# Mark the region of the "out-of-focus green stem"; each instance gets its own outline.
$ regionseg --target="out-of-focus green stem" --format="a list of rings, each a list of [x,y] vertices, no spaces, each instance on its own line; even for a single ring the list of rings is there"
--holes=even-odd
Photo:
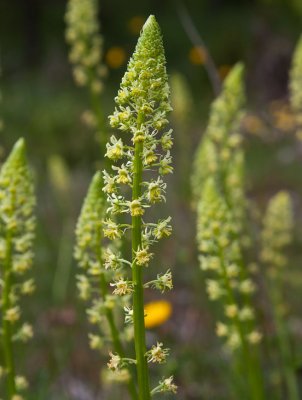
[[[279,306],[282,306],[283,302],[281,291],[282,291],[280,283],[277,276],[274,281],[269,283],[269,293],[273,307],[273,314],[276,330],[277,336],[282,362],[282,367],[283,373],[287,388],[288,400],[298,400],[300,399],[298,386],[293,363],[293,356],[291,348],[290,343],[287,326]]]
[[[260,372],[259,371],[259,365],[256,364],[253,356],[250,351],[249,345],[247,340],[244,327],[237,314],[234,318],[234,322],[236,327],[237,333],[239,334],[242,350],[242,360],[241,367],[242,373],[246,372],[247,374],[248,383],[250,388],[250,396],[249,396],[251,400],[265,400],[263,385]],[[230,283],[228,278],[223,254],[223,249],[220,252],[220,260],[222,265],[223,273],[223,277],[227,294],[229,304],[236,304],[236,300]]]

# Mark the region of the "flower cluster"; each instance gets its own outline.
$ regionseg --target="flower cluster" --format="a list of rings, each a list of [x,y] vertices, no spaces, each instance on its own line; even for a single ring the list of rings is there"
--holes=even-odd
[[[261,237],[262,239],[262,246],[261,259],[264,264],[268,265],[268,271],[271,278],[281,273],[287,263],[287,259],[284,253],[284,249],[290,244],[293,234],[293,226],[294,226],[292,205],[290,197],[287,192],[281,191],[274,196],[269,202],[263,222],[263,228]]]
[[[34,279],[28,277],[28,273],[31,268],[33,259],[33,245],[35,226],[34,208],[35,204],[35,198],[32,178],[26,158],[25,143],[21,138],[15,145],[11,153],[2,167],[0,173],[0,239],[1,295],[2,324],[1,339],[5,348],[10,341],[19,341],[26,342],[34,335],[31,325],[27,323],[20,323],[22,311],[20,301],[21,296],[32,294],[35,289]],[[16,392],[25,386],[17,384],[22,381],[14,376],[13,362],[13,356],[7,348],[4,359],[7,382],[14,380],[14,384],[10,383],[10,388],[14,387]]]
[[[103,40],[99,33],[98,10],[97,0],[69,0],[65,17],[67,26],[66,33],[66,39],[71,48],[69,56],[71,62],[74,66],[73,72],[76,83],[81,86],[88,86],[94,93],[98,93],[102,91],[102,79],[106,73],[105,67],[101,65]]]
[[[88,190],[76,227],[76,241],[74,255],[82,271],[77,277],[77,286],[79,291],[80,299],[91,302],[91,305],[87,312],[88,319],[92,324],[97,325],[99,330],[105,335],[106,329],[103,322],[106,321],[106,313],[111,314],[114,303],[112,296],[108,293],[107,286],[108,282],[112,279],[119,279],[116,274],[117,268],[108,269],[108,265],[114,263],[113,250],[110,248],[104,249],[103,236],[103,226],[102,222],[104,215],[104,207],[105,203],[102,194],[102,177],[99,171],[94,176]],[[100,349],[103,340],[100,336],[98,331],[98,335],[92,334],[89,335],[91,348]]]
[[[169,270],[164,274],[159,274],[155,280],[144,285],[142,281],[142,269],[148,266],[153,258],[152,245],[162,238],[170,236],[171,232],[170,217],[155,223],[145,221],[146,211],[153,205],[165,201],[166,184],[162,178],[173,171],[171,164],[172,130],[167,128],[168,122],[167,116],[171,109],[163,46],[159,27],[154,17],[150,16],[144,26],[134,53],[128,64],[128,68],[122,80],[120,89],[115,99],[117,106],[113,114],[109,117],[111,126],[129,134],[119,139],[113,134],[107,144],[106,157],[113,163],[111,171],[104,171],[104,185],[103,190],[106,194],[108,203],[107,216],[104,220],[104,236],[114,241],[122,237],[129,231],[132,235],[132,261],[122,260],[111,254],[107,264],[109,268],[115,268],[116,263],[121,263],[127,275],[132,275],[132,280],[122,278],[112,283],[114,289],[113,293],[122,296],[131,294],[133,298],[133,306],[125,306],[125,322],[138,324],[140,329],[144,329],[143,299],[140,294],[143,286],[156,288],[163,292],[172,288],[172,276]],[[143,366],[138,362],[138,368],[145,368],[144,372],[138,371],[138,375],[146,372],[146,362],[165,361],[166,352],[160,342],[147,353],[144,339],[135,336],[136,358],[144,358]],[[149,389],[139,387],[144,398],[149,398]],[[124,214],[130,220],[127,224],[118,222]]]
[[[251,295],[255,289],[254,284],[250,278],[242,276],[241,265],[241,255],[240,244],[236,237],[236,227],[233,222],[232,214],[220,194],[213,179],[208,179],[204,187],[202,199],[199,203],[198,212],[198,235],[197,239],[200,252],[200,259],[201,269],[207,273],[209,277],[206,281],[206,288],[210,300],[217,301],[224,305],[224,313],[225,323],[218,322],[216,332],[218,336],[225,337],[227,346],[233,350],[241,346],[244,339],[251,343],[256,342],[255,337],[256,332],[251,323],[255,317],[253,308],[249,305],[245,303],[244,298]],[[258,337],[260,340],[260,333]]]
[[[290,100],[291,106],[294,112],[296,117],[297,129],[297,137],[302,140],[302,96],[301,92],[302,80],[302,36],[301,36],[296,47],[293,57],[291,70],[290,75],[289,89],[290,95]]]
[[[288,308],[283,294],[285,269],[287,262],[285,251],[286,247],[291,243],[293,236],[294,223],[293,216],[293,209],[290,196],[286,191],[281,191],[270,200],[263,220],[261,260],[265,266],[267,290],[268,296],[271,302],[272,314],[280,355],[281,365],[285,366],[280,371],[284,379],[289,397],[295,399],[299,399],[299,387],[296,375],[295,365],[291,361],[294,357],[294,350],[292,347],[288,325],[285,312]]]
[[[243,156],[241,152],[241,137],[239,132],[240,124],[243,114],[243,107],[245,100],[242,79],[243,81],[243,64],[237,64],[229,73],[224,82],[221,94],[216,98],[212,104],[210,117],[206,131],[197,150],[195,158],[192,179],[192,187],[193,197],[196,205],[200,196],[202,188],[208,176],[215,176],[216,183],[220,188],[229,198],[229,202],[237,204],[238,197],[242,197],[242,183],[240,179],[242,171]]]
[[[124,360],[124,350],[122,340],[122,332],[119,332],[115,321],[114,312],[117,303],[124,305],[128,295],[132,290],[131,286],[123,276],[122,264],[126,261],[121,259],[118,250],[118,243],[107,245],[105,244],[103,231],[105,226],[104,218],[105,208],[105,201],[103,197],[102,188],[103,181],[101,173],[97,172],[94,176],[90,185],[77,222],[76,231],[76,241],[74,253],[75,257],[82,271],[77,277],[77,283],[79,294],[81,299],[90,303],[87,313],[88,320],[94,327],[94,332],[88,334],[90,347],[95,350],[102,350],[106,342],[112,342],[114,347],[115,355],[112,359],[111,365],[118,359]],[[135,387],[131,380],[127,379],[128,387],[130,394],[135,393]],[[127,370],[128,363],[122,361],[123,371]],[[114,288],[112,295],[109,290],[109,282]],[[116,224],[113,221],[110,225],[112,230]],[[113,294],[119,295],[118,300]],[[126,338],[126,331],[124,335]]]

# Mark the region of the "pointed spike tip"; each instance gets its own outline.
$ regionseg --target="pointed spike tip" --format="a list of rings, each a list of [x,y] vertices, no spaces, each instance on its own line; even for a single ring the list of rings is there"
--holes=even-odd
[[[153,25],[154,27],[155,23],[157,26],[157,22],[156,19],[154,15],[150,15],[146,21],[143,26],[143,30],[145,30],[147,28],[152,26]]]

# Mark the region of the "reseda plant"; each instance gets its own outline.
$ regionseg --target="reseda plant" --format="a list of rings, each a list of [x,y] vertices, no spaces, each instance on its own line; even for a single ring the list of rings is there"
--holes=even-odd
[[[267,282],[266,289],[270,299],[278,343],[281,362],[281,368],[287,389],[287,398],[291,400],[299,400],[299,394],[298,385],[295,374],[295,366],[294,355],[291,346],[287,324],[284,311],[286,307],[285,300],[283,296],[283,279],[288,264],[285,249],[292,241],[294,222],[291,198],[287,192],[283,191],[276,194],[269,202],[263,221],[261,261],[265,265],[266,281]]]
[[[1,168],[0,177],[0,243],[1,291],[1,339],[3,351],[3,357],[1,369],[1,379],[5,379],[6,389],[6,400],[22,400],[21,391],[27,388],[27,380],[22,376],[17,375],[15,362],[14,345],[16,341],[26,342],[32,337],[33,333],[31,325],[25,322],[21,323],[21,311],[20,302],[22,296],[31,294],[35,288],[33,279],[26,276],[32,265],[33,255],[32,250],[35,226],[35,219],[33,211],[35,204],[35,198],[32,178],[26,158],[24,140],[20,139],[15,145],[6,161]]]
[[[167,130],[167,114],[171,111],[163,45],[159,27],[154,16],[150,16],[145,24],[133,55],[121,83],[121,87],[115,100],[118,107],[110,118],[111,126],[131,135],[119,139],[113,135],[107,145],[106,155],[114,164],[111,171],[104,171],[104,186],[109,206],[107,210],[108,215],[104,221],[104,236],[113,241],[118,240],[130,230],[132,237],[132,258],[130,262],[116,254],[104,258],[109,268],[116,269],[116,262],[111,261],[117,259],[122,271],[131,279],[122,277],[112,282],[113,294],[117,296],[132,295],[132,305],[125,306],[125,322],[134,326],[135,357],[132,362],[136,365],[138,385],[138,395],[140,400],[148,400],[153,393],[168,391],[175,392],[176,388],[171,377],[164,379],[150,393],[148,363],[165,363],[168,352],[160,341],[147,351],[145,337],[144,314],[144,287],[154,287],[162,292],[172,288],[172,277],[169,269],[151,282],[144,283],[143,278],[145,268],[153,257],[151,246],[159,240],[171,234],[170,217],[156,223],[146,222],[144,216],[148,208],[165,200],[166,184],[161,177],[172,172],[170,149],[172,145],[171,130]],[[108,366],[111,370],[118,370],[130,361],[112,353]],[[123,214],[132,218],[130,222],[121,223],[116,220]],[[156,172],[160,175],[154,178]],[[159,131],[164,132],[159,136]],[[127,186],[130,190],[127,194]]]
[[[102,59],[103,39],[99,32],[98,9],[98,0],[68,0],[67,7],[65,18],[67,26],[66,31],[66,39],[70,47],[69,59],[73,66],[73,73],[75,81],[79,86],[87,87],[89,91],[91,100],[91,111],[88,110],[83,113],[83,120],[87,125],[98,129],[98,137],[104,148],[106,140],[103,133],[104,127],[104,117],[99,95],[103,90],[103,80],[107,72],[106,66],[102,64]]]
[[[75,257],[81,269],[81,273],[77,277],[77,284],[81,299],[90,303],[87,313],[88,320],[95,327],[94,332],[89,334],[90,348],[100,351],[108,343],[113,346],[114,350],[120,358],[125,358],[125,354],[118,326],[116,324],[114,314],[114,309],[117,304],[115,296],[112,296],[108,289],[109,282],[116,279],[121,279],[121,272],[120,270],[121,262],[112,250],[112,245],[105,248],[103,240],[103,220],[105,216],[105,201],[102,195],[102,179],[101,172],[97,172],[94,176],[90,185],[77,223],[76,234]],[[121,368],[116,379],[127,382],[129,392],[133,400],[137,398],[136,390],[133,379],[130,379],[129,371],[125,368]]]
[[[222,313],[217,323],[216,332],[219,337],[224,338],[226,350],[231,354],[234,361],[234,374],[238,387],[242,386],[241,393],[250,393],[250,399],[260,399],[264,398],[259,361],[256,348],[261,339],[261,334],[255,327],[255,312],[252,302],[252,296],[255,290],[255,286],[244,263],[242,250],[244,239],[244,217],[246,208],[244,196],[244,187],[243,174],[244,160],[239,133],[240,120],[243,114],[244,95],[242,78],[243,72],[243,66],[239,64],[232,69],[224,84],[222,92],[212,105],[209,124],[197,152],[195,160],[192,182],[192,188],[197,204],[197,240],[200,253],[200,265],[206,276],[206,287],[210,300],[217,302]]]

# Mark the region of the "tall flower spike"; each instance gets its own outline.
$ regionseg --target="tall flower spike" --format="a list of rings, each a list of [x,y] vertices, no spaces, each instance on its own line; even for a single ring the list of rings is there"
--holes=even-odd
[[[80,86],[88,88],[91,102],[91,110],[85,110],[82,116],[82,120],[88,127],[97,129],[96,135],[101,146],[101,154],[104,154],[106,139],[107,141],[102,101],[100,94],[103,90],[103,81],[107,73],[107,69],[102,62],[103,50],[103,39],[99,32],[98,7],[98,0],[68,0],[65,18],[66,24],[66,40],[70,46],[69,60],[73,65],[73,75],[76,83]]]
[[[26,158],[24,140],[20,139],[15,145],[11,153],[1,169],[0,176],[0,258],[2,298],[1,297],[2,322],[1,339],[4,351],[4,363],[7,392],[7,398],[11,399],[19,392],[16,383],[15,364],[13,350],[13,340],[27,341],[32,335],[32,328],[28,323],[21,324],[21,315],[20,296],[33,293],[34,287],[34,282],[26,276],[32,265],[33,255],[32,250],[35,226],[35,218],[33,212],[35,204],[34,188],[32,178]]]
[[[302,34],[297,44],[294,52],[290,74],[289,86],[290,98],[290,102],[293,110],[295,114],[297,126],[297,135],[298,139],[302,140],[302,93],[301,89],[302,85]]]
[[[106,71],[105,67],[101,65],[102,51],[103,40],[99,33],[98,11],[97,0],[69,0],[65,18],[67,24],[66,35],[66,39],[71,48],[69,56],[70,60],[74,66],[73,72],[76,83],[81,86],[88,86],[93,92],[98,93],[102,90],[102,79]]]
[[[170,149],[172,145],[171,130],[164,130],[168,124],[167,116],[171,109],[165,59],[162,39],[159,27],[154,16],[150,16],[144,25],[134,53],[128,64],[128,68],[122,80],[120,89],[115,99],[117,106],[113,114],[109,117],[111,126],[132,135],[131,139],[119,140],[113,135],[107,147],[107,156],[114,162],[122,163],[123,173],[128,179],[121,182],[118,168],[113,166],[112,173],[105,172],[104,176],[110,184],[110,194],[107,186],[108,202],[111,203],[108,209],[108,214],[115,214],[126,213],[131,220],[131,225],[115,227],[115,233],[127,229],[132,229],[132,260],[128,262],[132,267],[132,278],[133,318],[139,400],[150,400],[149,376],[147,362],[148,354],[146,350],[144,316],[143,271],[153,254],[150,248],[159,239],[170,234],[171,228],[168,224],[169,219],[165,220],[166,227],[161,220],[157,224],[145,222],[148,208],[164,200],[166,186],[161,178],[144,181],[144,171],[152,171],[162,176],[172,171]],[[125,186],[131,189],[128,196]],[[110,235],[113,240],[117,235]],[[133,145],[125,145],[126,141]],[[108,227],[106,233],[109,238]],[[165,233],[158,233],[164,229]],[[172,288],[172,283],[168,286]]]
[[[215,178],[222,191],[225,191],[224,182],[224,178],[228,171],[233,155],[240,146],[241,139],[238,133],[243,112],[243,108],[245,101],[243,79],[244,66],[240,63],[235,65],[228,75],[224,82],[222,92],[214,101],[211,107],[211,112],[207,128],[198,148],[196,153],[193,167],[192,182],[193,201],[197,204],[202,186],[209,175],[215,174]]]
[[[115,302],[112,303],[112,297],[108,291],[108,285],[111,280],[118,280],[121,275],[120,269],[122,262],[116,249],[112,246],[105,249],[103,241],[103,221],[105,210],[105,201],[102,195],[102,177],[99,171],[94,176],[89,187],[77,224],[76,231],[75,257],[83,272],[77,278],[77,284],[79,291],[80,298],[86,301],[90,301],[90,306],[87,311],[88,318],[91,323],[97,325],[98,331],[94,333],[89,334],[91,348],[99,350],[102,348],[104,341],[101,335],[106,336],[106,340],[112,341],[115,351],[121,359],[124,357],[124,351],[117,326],[116,325],[113,312]],[[135,384],[131,380],[127,383],[130,394],[133,399],[137,398]],[[107,321],[108,329],[104,329],[104,320]],[[106,331],[110,334],[106,335]]]
[[[287,192],[281,191],[272,198],[269,203],[264,217],[262,235],[262,246],[261,261],[266,265],[265,273],[266,271],[267,290],[271,303],[274,321],[281,359],[281,369],[287,389],[287,398],[291,400],[297,400],[300,398],[298,384],[296,377],[296,370],[291,342],[289,335],[287,322],[283,311],[286,307],[285,300],[283,296],[284,275],[287,271],[287,258],[285,252],[285,248],[292,242],[294,224],[293,217],[293,209],[291,199]]]
[[[220,194],[215,180],[210,177],[204,184],[201,197],[198,205],[197,226],[197,240],[200,253],[200,266],[206,277],[206,289],[210,300],[220,303],[220,308],[223,313],[223,322],[218,322],[216,331],[217,335],[223,338],[227,349],[232,352],[233,356],[246,371],[247,384],[249,385],[254,398],[263,398],[261,385],[257,382],[255,361],[252,354],[256,350],[249,347],[259,343],[262,335],[254,328],[255,322],[255,312],[250,300],[251,295],[255,289],[254,285],[250,278],[242,273],[242,260],[240,244],[237,234],[237,228],[234,222],[232,210],[228,206],[224,197]],[[238,377],[240,381],[243,377]]]

